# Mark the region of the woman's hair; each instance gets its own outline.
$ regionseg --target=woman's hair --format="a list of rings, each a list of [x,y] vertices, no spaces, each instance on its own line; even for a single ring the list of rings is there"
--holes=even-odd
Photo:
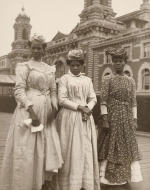
[[[82,65],[84,65],[84,59],[76,60],[71,60],[67,59],[66,61],[68,66],[69,65],[70,65],[72,61],[77,61]]]
[[[41,42],[44,52],[47,46],[47,44],[45,43],[42,44]],[[32,42],[28,40],[28,44],[31,49],[31,46],[34,41]],[[37,40],[37,42],[38,42],[38,41]],[[40,43],[40,42],[39,41],[39,43]]]

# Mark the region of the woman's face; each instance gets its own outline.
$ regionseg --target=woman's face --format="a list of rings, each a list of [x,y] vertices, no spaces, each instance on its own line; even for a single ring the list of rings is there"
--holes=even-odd
[[[41,59],[43,55],[43,47],[41,43],[37,42],[32,42],[31,46],[31,50],[32,56],[35,60],[41,60]]]
[[[81,72],[83,65],[81,65],[79,61],[75,60],[76,61],[71,61],[70,65],[69,66],[70,70],[72,74],[77,75]]]
[[[115,71],[120,73],[121,71],[122,73],[125,65],[125,63],[124,59],[120,58],[114,58],[112,59]]]

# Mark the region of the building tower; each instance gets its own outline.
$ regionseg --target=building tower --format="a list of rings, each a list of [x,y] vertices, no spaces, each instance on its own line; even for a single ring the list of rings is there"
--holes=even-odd
[[[26,61],[30,59],[30,53],[29,46],[27,44],[31,31],[32,26],[31,26],[30,22],[30,18],[25,12],[24,6],[21,11],[17,17],[15,21],[14,28],[14,40],[11,45],[12,45],[12,50],[8,55],[10,59],[10,61],[12,65],[12,69],[11,74],[14,74],[15,72],[15,68],[17,63]]]
[[[78,35],[79,37],[81,33],[85,33],[86,31],[86,35],[90,36],[90,37],[94,36],[98,39],[104,39],[116,35],[121,32],[124,28],[123,23],[116,21],[115,17],[116,13],[115,14],[113,10],[111,4],[112,0],[84,0],[84,8],[80,15],[80,23],[77,29],[79,31],[76,33],[80,33]]]

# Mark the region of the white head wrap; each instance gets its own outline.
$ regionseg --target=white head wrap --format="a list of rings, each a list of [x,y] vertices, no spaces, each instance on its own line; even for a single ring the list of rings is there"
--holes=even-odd
[[[45,44],[46,43],[45,38],[41,35],[37,35],[39,34],[34,33],[34,35],[30,37],[30,40],[28,41],[33,42],[40,42],[41,44]]]
[[[83,56],[83,51],[80,49],[72,49],[74,50],[70,50],[68,54],[68,60],[80,60],[84,59]]]

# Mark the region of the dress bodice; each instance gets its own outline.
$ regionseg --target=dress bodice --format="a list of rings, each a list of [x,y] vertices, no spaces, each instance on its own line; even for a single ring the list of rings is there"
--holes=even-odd
[[[31,95],[33,94],[38,95],[38,93],[36,92],[38,91],[44,94],[46,94],[45,92],[49,91],[50,96],[48,97],[55,98],[56,98],[56,91],[55,72],[55,66],[50,66],[43,62],[42,61],[38,62],[34,61],[35,60],[30,60],[30,61],[23,63],[18,63],[16,70],[16,80],[15,93],[14,93],[17,103],[23,107],[25,107],[27,110],[30,105],[33,105],[33,95],[31,99]],[[32,93],[30,93],[28,92],[32,89]],[[33,92],[33,89],[35,90],[38,90]]]
[[[17,69],[18,71],[22,72],[22,73],[26,79],[27,89],[29,88],[33,88],[38,90],[41,91],[45,90],[49,90],[53,82],[54,78],[55,68],[54,66],[50,66],[45,63],[41,61],[42,62],[37,62],[33,60],[30,60],[30,61],[23,63],[19,63]],[[21,71],[24,69],[24,72]]]
[[[135,87],[135,83],[133,79],[134,78],[129,77],[125,75],[112,74],[105,77],[104,78],[102,82],[101,97],[101,104],[106,104],[114,99],[123,102],[127,102],[131,105],[135,105],[136,103]]]
[[[94,91],[92,82],[90,78],[85,76],[81,74],[80,76],[75,76],[69,73],[61,77],[61,78],[59,82],[59,101],[61,105],[66,107],[70,105],[68,104],[74,103],[74,105],[81,105],[86,106],[84,105],[90,104],[92,105],[91,109],[92,109],[96,102],[96,96]]]

